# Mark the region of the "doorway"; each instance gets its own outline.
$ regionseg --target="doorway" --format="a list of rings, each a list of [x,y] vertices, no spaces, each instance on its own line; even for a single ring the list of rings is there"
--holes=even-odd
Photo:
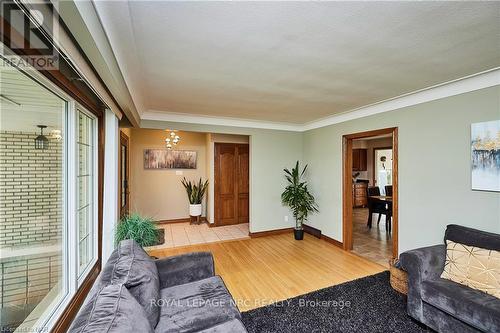
[[[343,246],[345,250],[353,252],[354,236],[367,240],[371,238],[372,243],[360,244],[364,251],[372,251],[374,253],[387,253],[383,261],[387,267],[389,259],[397,257],[398,253],[398,128],[393,128],[382,129],[345,135],[343,137]],[[354,164],[359,158],[354,161],[354,154],[367,154],[367,163],[362,165],[361,163]],[[369,260],[380,262],[381,257],[371,256],[369,252],[364,252]],[[379,141],[390,142],[386,145],[377,147],[375,143]],[[378,217],[383,217],[383,225],[377,217],[372,224],[372,216]],[[380,246],[383,248],[378,248],[377,240],[381,241]],[[357,196],[366,195],[363,200]],[[373,154],[368,154],[369,150],[373,150]],[[365,142],[365,145],[360,145],[360,142]],[[360,254],[356,248],[356,253]]]
[[[249,144],[221,143],[215,143],[214,150],[215,155],[214,180],[214,222],[216,226],[220,226],[245,223],[249,222]]]
[[[129,214],[130,206],[129,176],[130,175],[129,168],[129,137],[124,133],[120,131],[120,140],[119,173],[119,187],[120,185],[119,194],[120,218]]]

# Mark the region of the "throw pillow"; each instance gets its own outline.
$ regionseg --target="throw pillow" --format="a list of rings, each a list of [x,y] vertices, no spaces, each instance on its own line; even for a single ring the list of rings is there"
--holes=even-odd
[[[466,245],[448,240],[445,241],[447,246],[445,266],[441,278],[447,279],[484,292],[494,296],[500,299],[500,251],[490,250]]]

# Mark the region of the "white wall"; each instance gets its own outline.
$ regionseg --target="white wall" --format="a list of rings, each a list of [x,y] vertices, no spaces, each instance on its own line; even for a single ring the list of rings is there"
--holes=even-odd
[[[342,135],[382,128],[399,127],[399,253],[410,249],[442,242],[446,225],[452,223],[460,224],[498,233],[500,232],[500,193],[471,191],[470,144],[470,129],[471,123],[500,119],[500,87],[496,86],[388,112],[304,132],[304,159],[310,166],[308,174],[311,184],[311,189],[317,198],[321,213],[311,215],[309,224],[322,230],[324,234],[342,242]]]

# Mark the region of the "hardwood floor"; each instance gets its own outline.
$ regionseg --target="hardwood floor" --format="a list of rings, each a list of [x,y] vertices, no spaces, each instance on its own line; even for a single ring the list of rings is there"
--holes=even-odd
[[[353,210],[353,252],[372,261],[376,262],[387,268],[389,267],[389,261],[392,257],[392,237],[390,233],[386,232],[385,227],[385,218],[383,215],[379,225],[377,226],[378,214],[373,214],[373,225],[371,229],[367,228],[368,208],[358,208]]]
[[[236,301],[240,310],[245,311],[330,286],[377,273],[386,269],[382,266],[341,249],[325,241],[306,234],[303,241],[294,241],[292,232],[284,234],[248,239],[215,243],[195,245],[184,247],[148,251],[151,255],[162,257],[197,251],[210,251],[214,255],[216,270],[216,274],[222,276],[226,285]]]

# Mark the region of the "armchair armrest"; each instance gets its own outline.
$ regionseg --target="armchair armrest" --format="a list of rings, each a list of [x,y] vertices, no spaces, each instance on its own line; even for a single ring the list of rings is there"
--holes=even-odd
[[[400,259],[402,269],[408,272],[409,285],[408,296],[408,313],[417,320],[422,320],[423,315],[422,292],[422,282],[439,278],[444,268],[446,253],[446,247],[443,243],[439,245],[431,246],[408,251],[401,254]]]
[[[419,277],[421,281],[434,279],[440,276],[444,268],[446,252],[446,247],[443,243],[439,245],[431,246],[408,251],[401,254],[400,259],[402,267],[405,270],[410,274],[414,274]]]
[[[157,259],[156,264],[158,271],[160,283],[160,289],[164,288],[188,283],[214,276],[215,273],[213,255],[209,252],[195,252],[169,257]]]

